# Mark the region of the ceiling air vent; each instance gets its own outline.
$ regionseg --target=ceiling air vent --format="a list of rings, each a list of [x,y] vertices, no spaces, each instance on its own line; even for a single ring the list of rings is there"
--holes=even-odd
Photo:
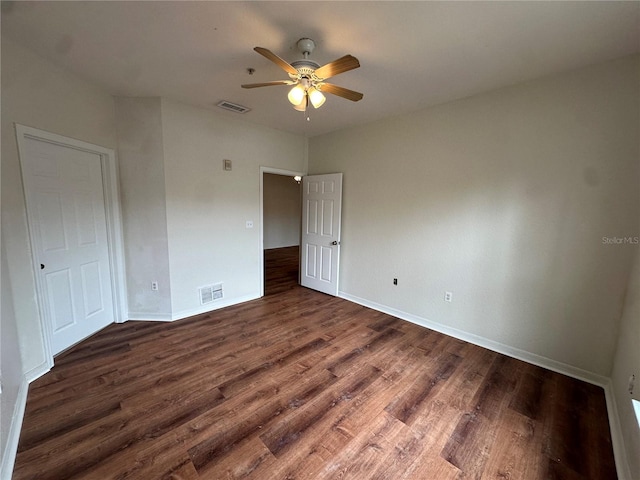
[[[246,113],[252,109],[230,102],[226,101],[222,101],[217,104],[218,108],[219,107],[226,110],[238,113],[242,113],[242,114]]]

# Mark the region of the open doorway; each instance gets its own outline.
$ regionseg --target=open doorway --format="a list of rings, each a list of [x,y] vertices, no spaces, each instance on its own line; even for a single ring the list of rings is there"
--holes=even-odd
[[[263,257],[263,295],[273,295],[296,287],[299,282],[299,273],[301,218],[301,184],[294,180],[295,172],[270,171],[265,169],[262,173],[262,235]]]

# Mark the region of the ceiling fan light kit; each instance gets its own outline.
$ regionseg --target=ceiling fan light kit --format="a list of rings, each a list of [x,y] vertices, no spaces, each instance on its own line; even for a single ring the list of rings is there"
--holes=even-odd
[[[298,104],[297,105],[293,105],[294,110],[304,112],[307,110],[308,104],[308,98],[305,96],[302,101]]]
[[[346,55],[334,61],[322,66],[308,59],[315,48],[315,42],[308,38],[301,38],[297,43],[298,50],[303,54],[303,59],[289,63],[264,47],[255,47],[254,50],[280,67],[289,75],[290,80],[275,81],[242,85],[242,88],[254,88],[267,86],[286,85],[293,86],[288,95],[288,99],[295,110],[305,111],[310,103],[316,109],[325,104],[326,98],[322,91],[353,101],[358,101],[363,98],[363,94],[358,92],[325,82],[326,79],[359,67],[359,61],[351,55]]]
[[[308,98],[311,103],[316,109],[323,105],[326,101],[326,97],[318,90],[314,87],[310,87],[307,91]]]
[[[307,80],[303,78],[303,81],[295,86],[289,91],[288,98],[291,104],[295,106],[300,105],[304,99],[307,93],[307,88],[308,88],[305,84],[304,80]]]

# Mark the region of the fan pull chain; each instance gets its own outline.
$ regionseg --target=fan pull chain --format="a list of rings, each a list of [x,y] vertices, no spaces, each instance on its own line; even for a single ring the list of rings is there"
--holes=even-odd
[[[302,111],[304,113],[302,114],[306,116],[306,121],[309,122],[310,122],[310,117],[309,112],[310,110],[308,105],[308,101],[307,100],[307,104],[306,108]]]

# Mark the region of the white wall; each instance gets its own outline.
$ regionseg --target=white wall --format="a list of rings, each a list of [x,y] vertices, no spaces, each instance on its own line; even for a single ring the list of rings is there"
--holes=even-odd
[[[301,219],[301,186],[289,176],[265,173],[263,179],[263,245],[264,249],[268,249],[300,245]]]
[[[164,151],[162,135],[161,101],[159,97],[151,98],[133,98],[115,97],[118,140],[118,155],[120,162],[121,203],[125,244],[129,319],[171,319],[171,301],[164,165]],[[158,291],[151,291],[151,281],[158,281]]]
[[[396,310],[593,373],[610,376],[621,309],[635,246],[613,248],[602,243],[602,236],[638,235],[639,155],[638,149],[639,57],[635,56],[523,84],[367,125],[309,139],[309,173],[344,172],[344,191],[340,291],[347,295]],[[453,303],[443,302],[445,290],[453,292]],[[391,285],[395,276],[399,286]]]
[[[612,375],[613,391],[615,398],[628,459],[632,479],[640,478],[640,428],[632,407],[631,399],[634,398],[640,402],[640,247],[636,247],[635,261],[626,296]],[[630,375],[635,375],[636,380],[633,395],[628,392],[628,384]]]
[[[306,138],[248,123],[233,116],[194,107],[162,99],[162,122],[164,149],[172,306],[174,318],[212,309],[199,303],[198,287],[220,282],[224,284],[225,302],[236,302],[260,296],[261,265],[260,230],[260,166],[303,172],[305,164]],[[233,171],[223,171],[223,158],[233,161]],[[253,221],[254,228],[247,230],[245,221]]]

